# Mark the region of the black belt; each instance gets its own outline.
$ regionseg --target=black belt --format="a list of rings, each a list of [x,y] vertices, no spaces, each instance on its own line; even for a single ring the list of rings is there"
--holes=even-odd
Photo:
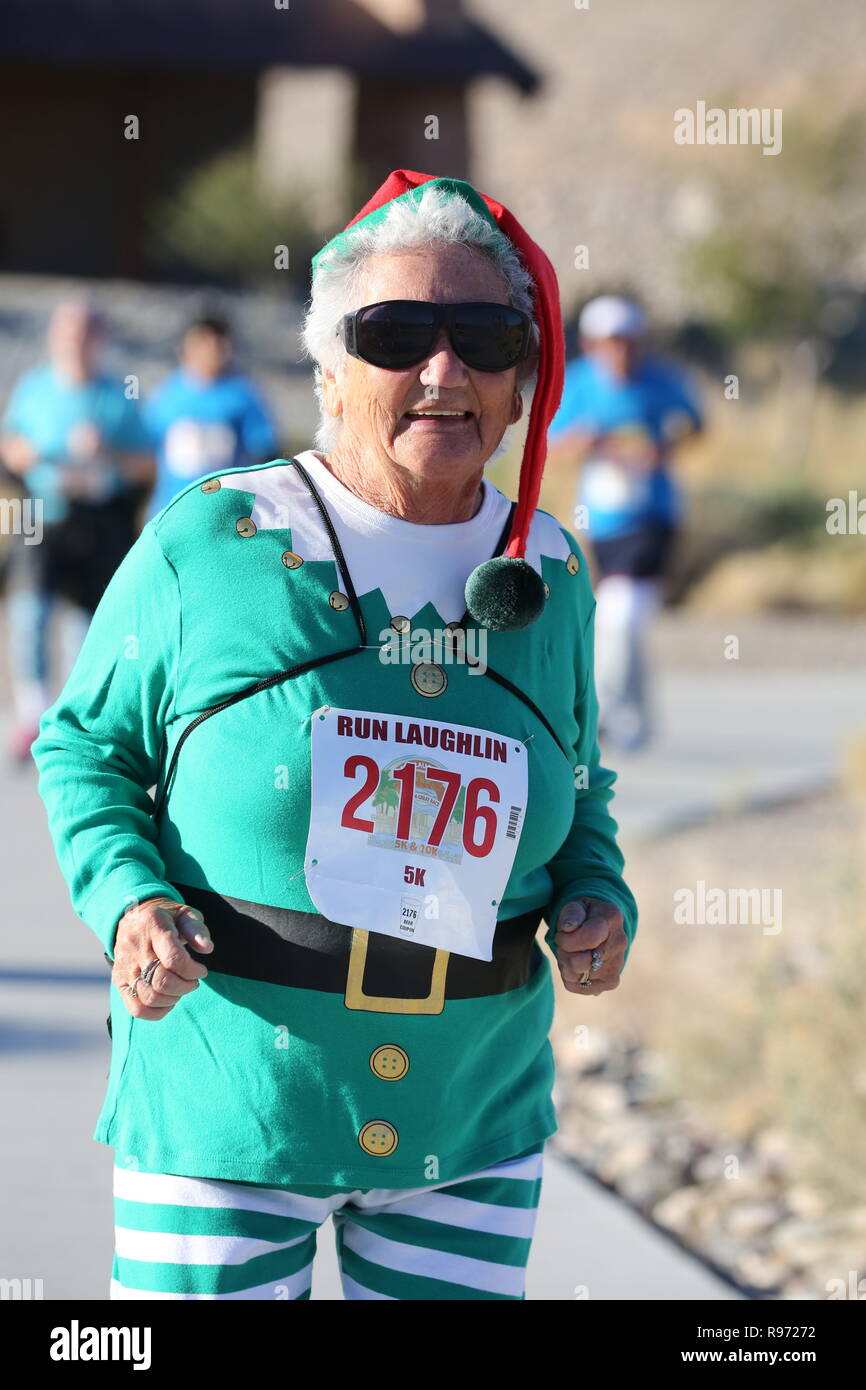
[[[538,966],[541,952],[534,940],[543,915],[541,908],[496,923],[492,960],[488,962],[336,923],[319,914],[260,904],[173,881],[184,902],[201,910],[214,943],[213,953],[199,953],[190,947],[191,955],[206,964],[210,972],[301,988],[344,994],[347,1007],[376,1012],[415,1013],[440,1013],[446,999],[473,998],[503,993],[525,985]]]

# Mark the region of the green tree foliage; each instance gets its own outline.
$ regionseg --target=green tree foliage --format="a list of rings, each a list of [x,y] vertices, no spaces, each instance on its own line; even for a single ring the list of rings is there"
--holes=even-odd
[[[712,163],[716,226],[687,244],[683,254],[683,272],[695,305],[729,340],[798,338],[821,332],[823,311],[828,299],[846,288],[861,289],[866,271],[863,261],[863,227],[866,216],[866,106],[842,103],[828,88],[814,89],[797,105],[783,110],[783,146],[778,156],[764,156],[752,145],[715,151],[714,161],[702,159],[704,173]]]
[[[160,200],[152,209],[149,222],[152,255],[164,265],[178,267],[222,280],[262,285],[275,281],[307,290],[310,260],[321,241],[305,210],[310,206],[308,191],[299,187],[278,198],[267,195],[258,180],[252,149],[244,147],[223,154],[194,171],[167,199]],[[276,248],[288,247],[288,268],[275,268]]]

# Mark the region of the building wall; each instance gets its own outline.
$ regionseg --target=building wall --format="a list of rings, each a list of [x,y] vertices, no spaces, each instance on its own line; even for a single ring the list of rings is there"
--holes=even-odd
[[[324,235],[329,235],[345,210],[343,184],[351,149],[355,77],[340,69],[304,69],[281,66],[269,70],[260,78],[256,133],[256,145],[260,178],[265,188],[281,195],[300,189],[308,200],[308,212]]]
[[[149,271],[143,220],[153,199],[169,191],[187,170],[251,132],[255,107],[255,84],[252,78],[215,79],[204,75],[69,71],[45,68],[0,70],[0,126],[7,134],[0,149],[0,266],[3,270],[67,274],[136,276]],[[124,120],[129,115],[139,116],[139,140],[124,139]]]
[[[387,84],[360,80],[356,90],[352,157],[367,174],[371,193],[394,168],[407,168],[429,173],[466,177],[469,173],[470,158],[465,89],[451,82],[391,82]]]

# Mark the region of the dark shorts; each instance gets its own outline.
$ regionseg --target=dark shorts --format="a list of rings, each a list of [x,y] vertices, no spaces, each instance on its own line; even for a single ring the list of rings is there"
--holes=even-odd
[[[660,578],[665,572],[677,529],[674,525],[665,523],[652,523],[626,535],[605,540],[595,540],[591,542],[597,568],[601,577],[617,574],[624,574],[634,578]]]
[[[138,535],[138,514],[143,498],[142,492],[138,490],[99,504],[71,500],[67,517],[58,522],[44,523],[41,543],[26,545],[20,533],[10,539],[6,582],[8,591],[19,588],[57,595],[91,612],[95,611],[109,581]]]

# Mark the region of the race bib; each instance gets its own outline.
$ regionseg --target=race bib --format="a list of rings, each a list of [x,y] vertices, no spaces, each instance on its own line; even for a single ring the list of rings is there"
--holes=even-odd
[[[318,911],[330,920],[490,962],[497,912],[511,872],[525,816],[527,793],[527,756],[524,744],[513,738],[457,724],[324,706],[311,717],[311,818],[304,865],[308,892]]]
[[[231,465],[235,455],[237,439],[236,432],[230,425],[220,422],[202,422],[189,418],[182,418],[172,423],[166,432],[163,446],[166,465],[173,474],[182,478],[192,478],[206,472]]]
[[[591,511],[596,510],[604,512],[621,510],[630,511],[639,511],[647,506],[651,495],[651,483],[649,478],[626,465],[606,459],[595,458],[586,463],[583,474],[583,500]]]

